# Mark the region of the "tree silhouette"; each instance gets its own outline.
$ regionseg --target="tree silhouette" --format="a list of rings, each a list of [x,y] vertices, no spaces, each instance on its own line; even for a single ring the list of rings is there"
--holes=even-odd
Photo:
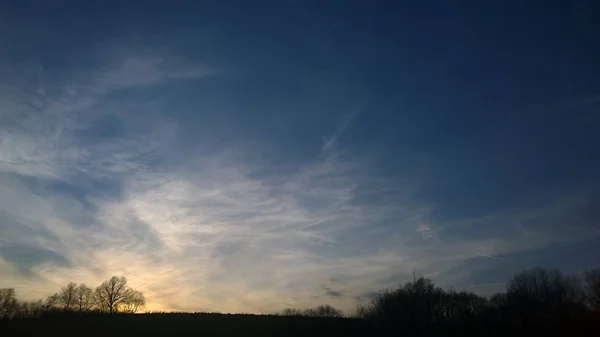
[[[84,283],[81,283],[75,290],[75,294],[76,296],[75,301],[75,305],[79,313],[84,313],[90,311],[94,303],[94,293],[91,288]]]
[[[284,309],[279,315],[286,316],[295,316],[318,317],[324,317],[337,318],[345,316],[342,311],[333,307],[330,305],[319,305],[318,307],[312,308],[301,310],[303,309],[288,308]]]
[[[582,309],[584,301],[584,294],[577,278],[565,276],[558,269],[546,269],[538,267],[521,272],[510,279],[507,285],[507,295],[508,304],[511,308],[512,314],[528,322],[540,322],[552,320],[569,316],[577,316],[579,311]]]
[[[281,311],[280,315],[285,316],[304,316],[304,311],[300,309],[292,308],[287,308]]]
[[[600,269],[595,269],[589,270],[584,273],[584,277],[586,284],[586,293],[589,305],[597,310],[600,310]]]
[[[108,280],[104,281],[101,285],[97,287],[94,293],[96,304],[99,310],[111,314],[115,312],[119,312],[121,308],[125,309],[136,310],[141,306],[145,304],[145,299],[142,293],[135,291],[128,286],[126,278],[122,276],[121,277],[113,276]]]
[[[343,312],[329,305],[320,305],[312,309],[307,309],[305,310],[305,314],[306,316],[317,317],[343,317]]]
[[[47,311],[51,311],[56,309],[56,307],[59,302],[59,295],[60,294],[56,293],[54,295],[48,296],[45,302],[45,308]]]
[[[18,308],[18,303],[15,294],[14,288],[2,288],[0,291],[0,319],[12,319],[17,312]]]
[[[61,290],[58,295],[58,304],[62,306],[63,310],[68,311],[72,310],[76,303],[77,295],[77,284],[72,282],[71,282],[64,286]]]
[[[27,302],[27,301],[19,303],[18,308],[18,312],[17,316],[22,318],[31,317],[38,318],[46,311],[43,300],[38,300],[34,301]]]
[[[358,315],[362,317],[396,322],[398,324],[404,324],[421,325],[440,321],[453,312],[446,295],[442,289],[435,286],[430,279],[420,278],[414,281],[406,283],[404,286],[394,290],[387,290],[377,293],[367,305],[358,308]]]
[[[442,289],[426,278],[419,278],[393,289],[379,292],[367,303],[358,307],[356,316],[364,319],[345,319],[341,311],[329,305],[322,305],[307,309],[285,309],[279,314],[283,316],[302,316],[297,319],[279,320],[285,324],[303,323],[323,327],[322,331],[335,332],[348,337],[348,332],[359,331],[367,332],[371,335],[449,335],[484,335],[490,332],[508,332],[512,329],[539,333],[552,332],[556,324],[569,328],[569,335],[577,335],[572,330],[577,327],[587,328],[587,324],[597,324],[596,312],[591,309],[599,309],[600,268],[585,272],[581,280],[576,277],[564,275],[556,269],[533,268],[517,274],[508,281],[505,293],[495,294],[488,299],[469,292]],[[0,319],[11,320],[7,324],[22,322],[26,328],[31,320],[21,318],[43,317],[41,325],[48,319],[67,317],[73,319],[94,311],[95,319],[119,323],[129,321],[128,317],[115,320],[108,318],[108,314],[121,313],[135,313],[144,307],[146,300],[142,292],[130,288],[125,277],[112,276],[94,290],[84,284],[69,283],[45,301],[20,302],[16,299],[15,290],[11,288],[0,289]],[[190,315],[190,317],[229,320],[230,315]],[[303,317],[321,317],[307,322]],[[338,332],[333,326],[345,327]],[[149,317],[142,315],[135,318],[145,319]],[[157,315],[149,319],[166,316]],[[272,318],[265,316],[265,322]],[[72,315],[77,311],[81,315]]]
[[[137,290],[129,289],[126,296],[122,302],[122,311],[128,313],[135,313],[145,305],[145,298],[142,292]]]
[[[441,291],[438,296],[439,298],[434,306],[434,313],[432,319],[436,322],[452,323],[463,322],[471,322],[475,321],[480,317],[485,314],[489,306],[488,301],[482,297],[470,292],[461,292],[449,291],[445,292]]]

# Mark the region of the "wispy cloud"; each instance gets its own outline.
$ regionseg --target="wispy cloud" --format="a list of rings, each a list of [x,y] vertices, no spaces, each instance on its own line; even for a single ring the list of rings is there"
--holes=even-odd
[[[342,121],[334,133],[330,137],[326,139],[321,149],[323,151],[328,151],[332,150],[335,146],[338,140],[350,125],[353,121],[359,114],[361,110],[355,110],[345,115]]]
[[[52,93],[46,91],[45,76],[37,75],[37,85],[27,87],[10,85],[11,78],[4,78],[2,89],[3,97],[0,101],[2,128],[0,132],[0,171],[11,172],[33,176],[44,176],[52,178],[63,178],[77,170],[95,174],[113,174],[119,170],[138,170],[141,160],[132,156],[147,156],[163,143],[169,135],[169,120],[148,110],[143,119],[134,122],[142,124],[150,120],[154,122],[145,133],[137,132],[117,141],[80,144],[79,134],[84,134],[108,116],[113,117],[120,123],[125,123],[131,118],[122,105],[116,106],[107,95],[113,92],[136,87],[163,84],[176,80],[201,78],[215,74],[215,70],[204,66],[191,66],[175,61],[164,55],[130,55],[119,53],[107,59],[99,66],[86,72],[75,72],[66,83],[53,84]],[[164,136],[158,139],[157,134]]]
[[[182,66],[172,59],[168,55],[137,55],[132,57],[131,55],[125,55],[112,65],[115,69],[99,74],[92,83],[90,91],[96,94],[104,94],[116,90],[122,90],[127,88],[158,84],[166,81],[190,79],[214,75],[217,70],[204,66]]]
[[[432,239],[437,239],[437,236],[434,230],[427,224],[421,224],[417,226],[417,231],[421,234],[422,238],[427,240]]]
[[[261,148],[212,147],[187,144],[183,150],[179,131],[190,128],[134,95],[121,95],[138,91],[155,94],[154,88],[184,81],[199,80],[215,72],[163,53],[157,55],[119,52],[117,57],[86,71],[74,72],[63,82],[38,74],[35,86],[12,86],[5,77],[0,98],[0,192],[0,272],[2,276],[0,286],[20,286],[24,296],[37,297],[56,291],[60,285],[73,280],[95,285],[113,274],[127,275],[133,285],[146,292],[150,309],[272,312],[286,306],[304,307],[325,302],[349,309],[364,293],[390,286],[411,278],[413,270],[451,282],[459,277],[450,268],[476,256],[501,257],[508,253],[546,246],[566,237],[541,227],[571,212],[579,201],[558,201],[554,207],[471,218],[449,223],[435,218],[433,202],[422,197],[419,190],[406,184],[411,178],[384,174],[369,158],[337,152],[337,142],[360,112],[349,113],[316,155],[282,173],[268,161],[251,157]],[[587,232],[580,226],[566,235],[570,241],[580,240]],[[493,229],[506,223],[504,236]],[[26,251],[26,260],[17,252]]]
[[[479,256],[495,259],[501,260],[505,260],[504,258],[496,256],[485,254],[480,254]]]

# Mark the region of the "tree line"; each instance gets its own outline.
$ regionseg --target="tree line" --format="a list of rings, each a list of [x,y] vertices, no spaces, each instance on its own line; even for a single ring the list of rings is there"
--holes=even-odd
[[[70,313],[87,314],[92,312],[109,314],[116,313],[136,313],[145,306],[146,301],[143,293],[130,287],[125,277],[113,276],[94,289],[84,283],[78,284],[71,282],[61,288],[59,292],[49,296],[46,300],[28,301],[18,301],[14,288],[0,288],[0,319],[8,319],[32,317],[37,317],[54,313]]]
[[[582,276],[567,276],[557,269],[548,269],[536,267],[516,274],[507,283],[505,292],[495,294],[489,297],[483,297],[472,292],[445,290],[437,286],[429,279],[421,277],[394,289],[383,290],[375,294],[366,304],[358,305],[355,311],[347,316],[377,321],[386,324],[401,326],[452,324],[474,325],[481,324],[496,324],[517,326],[541,324],[551,322],[573,322],[600,318],[600,269],[594,269],[584,272]],[[311,309],[286,309],[278,314],[288,316],[343,317],[342,311],[326,305]]]
[[[329,305],[322,305],[308,309],[287,308],[277,314],[281,316],[326,317],[331,318],[352,317],[378,322],[387,326],[421,326],[445,324],[478,325],[496,324],[518,326],[539,324],[549,322],[574,322],[587,320],[591,318],[600,319],[600,269],[593,269],[585,272],[580,276],[567,276],[557,269],[547,269],[538,267],[518,273],[507,282],[505,291],[486,298],[471,292],[448,290],[435,286],[431,280],[421,277],[396,288],[384,290],[374,294],[368,302],[357,306],[356,310],[348,315]],[[53,313],[136,313],[145,306],[145,298],[143,293],[129,287],[126,278],[113,276],[94,289],[82,284],[69,283],[44,301],[40,300],[28,302],[16,300],[14,288],[0,289],[0,319],[38,317]]]
[[[319,317],[334,317],[332,318],[344,317],[344,314],[342,310],[335,308],[330,305],[320,305],[314,308],[301,309],[291,308],[287,308],[280,312],[279,315],[286,316],[296,316]]]

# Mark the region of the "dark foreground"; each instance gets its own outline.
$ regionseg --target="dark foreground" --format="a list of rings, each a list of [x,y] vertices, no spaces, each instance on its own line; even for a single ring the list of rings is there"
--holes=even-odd
[[[469,326],[459,325],[399,326],[389,323],[347,318],[325,318],[206,314],[140,314],[132,315],[70,317],[27,319],[0,322],[0,336],[162,336],[320,336],[481,336],[600,336],[599,323],[594,321],[565,324],[549,324],[521,327],[514,327],[503,325],[492,326],[488,325]]]

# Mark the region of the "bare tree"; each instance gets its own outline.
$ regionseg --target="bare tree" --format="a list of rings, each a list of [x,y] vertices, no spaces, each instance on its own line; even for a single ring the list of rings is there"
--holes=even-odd
[[[60,294],[56,293],[47,298],[44,305],[46,311],[50,311],[55,310],[59,302],[59,295]]]
[[[38,300],[29,302],[28,301],[20,302],[18,306],[19,310],[18,316],[23,318],[30,317],[36,318],[41,316],[45,309],[43,300]]]
[[[507,297],[519,298],[532,300],[544,305],[553,305],[561,303],[577,303],[583,301],[583,293],[578,281],[576,278],[563,275],[558,269],[546,269],[538,267],[524,271],[516,275],[508,282],[507,289]]]
[[[521,321],[536,322],[554,321],[558,319],[576,319],[582,315],[584,309],[585,296],[579,280],[574,277],[565,276],[558,269],[546,269],[538,267],[524,271],[514,276],[507,284],[507,300],[511,307],[512,315]]]
[[[395,321],[398,324],[427,324],[438,320],[439,307],[444,300],[444,293],[442,289],[435,286],[431,280],[421,277],[405,284],[399,288],[394,290],[387,290],[374,295],[369,304],[359,310],[359,314],[368,318],[378,318]]]
[[[588,298],[589,305],[598,310],[600,310],[600,269],[596,268],[596,269],[589,270],[585,272],[584,276],[586,284],[587,300]]]
[[[439,292],[440,294],[433,307],[434,313],[433,318],[435,322],[441,323],[445,322],[449,323],[464,322],[472,321],[483,315],[488,308],[488,300],[470,292],[457,292],[453,290]]]
[[[78,312],[82,313],[90,311],[93,305],[94,293],[91,288],[84,283],[78,285],[75,291],[75,306]]]
[[[493,295],[492,295],[489,300],[490,305],[494,306],[495,307],[500,307],[506,305],[508,301],[507,295],[504,293],[497,293]]]
[[[317,317],[343,317],[343,312],[329,305],[320,305],[315,308],[311,309],[307,309],[304,311],[306,316]]]
[[[433,323],[451,323],[471,321],[475,320],[482,316],[489,306],[486,299],[475,294],[466,292],[447,291],[435,286],[431,280],[421,277],[405,284],[397,289],[384,291],[374,294],[368,303],[357,307],[355,315],[364,318],[372,318],[385,320],[399,326],[408,325],[425,325]]]
[[[136,313],[137,311],[145,306],[145,298],[142,292],[131,289],[127,289],[127,294],[125,298],[121,303],[122,308],[120,310],[127,313]]]
[[[18,303],[16,299],[15,292],[14,288],[2,288],[0,291],[0,319],[11,319],[17,314],[18,310]]]
[[[320,305],[314,308],[302,309],[304,310],[293,308],[287,308],[281,311],[278,315],[285,316],[297,316],[320,317],[343,317],[344,315],[342,311],[333,307],[329,305]]]
[[[130,310],[137,310],[146,303],[142,293],[135,291],[128,286],[126,278],[114,276],[102,283],[95,291],[95,300],[99,310],[110,313],[118,312],[121,309],[125,309],[129,307]]]
[[[118,304],[122,302],[126,298],[128,286],[127,285],[127,281],[125,277],[121,277],[113,276],[108,280],[104,282],[96,288],[95,293],[97,304],[100,310],[105,312],[112,313],[118,311]]]
[[[294,308],[284,308],[280,314],[282,316],[304,316],[304,312],[302,310]]]
[[[77,284],[72,282],[71,282],[64,287],[63,287],[59,293],[58,300],[58,304],[62,306],[62,308],[66,311],[72,310],[75,305],[77,296]]]
[[[30,302],[29,305],[29,315],[32,317],[37,317],[41,316],[44,312],[45,310],[44,303],[40,298],[39,300]]]

